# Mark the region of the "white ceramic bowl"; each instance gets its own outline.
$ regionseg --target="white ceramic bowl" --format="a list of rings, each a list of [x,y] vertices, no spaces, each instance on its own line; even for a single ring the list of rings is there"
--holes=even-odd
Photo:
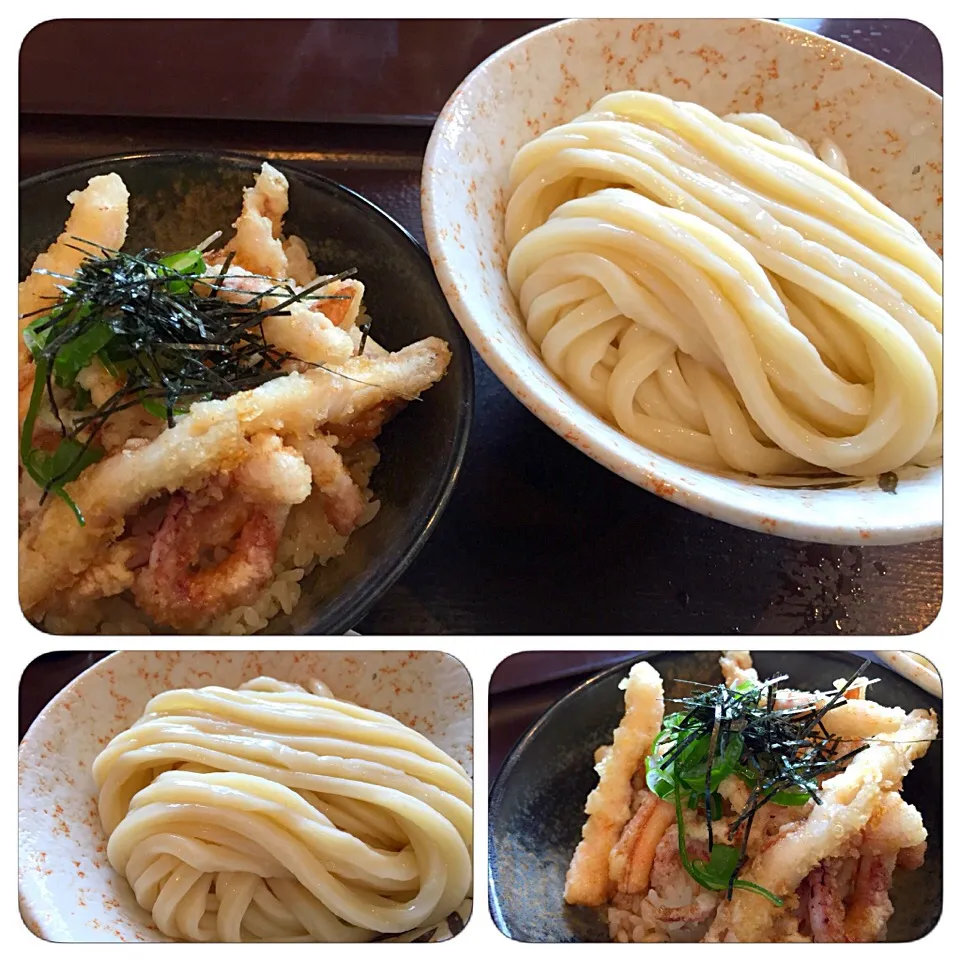
[[[697,102],[720,114],[737,110],[764,111],[798,134],[815,141],[829,134],[845,152],[854,178],[915,225],[938,253],[942,244],[942,100],[928,89],[872,58],[819,36],[767,20],[678,20],[630,21],[605,19],[565,21],[534,32],[492,55],[457,88],[439,117],[425,156],[421,196],[425,232],[432,261],[452,310],[482,358],[522,403],[570,443],[613,471],[648,490],[691,509],[740,526],[792,538],[832,543],[893,544],[935,538],[942,533],[942,468],[900,470],[896,494],[881,491],[875,478],[830,490],[782,490],[715,475],[644,448],[592,413],[553,376],[528,338],[506,279],[503,222],[509,166],[518,148],[544,130],[576,117],[608,91],[642,89]]]
[[[391,715],[426,735],[473,774],[473,702],[470,675],[460,662],[447,654],[431,652],[118,652],[97,663],[58,694],[34,722],[21,744],[19,762],[19,887],[21,914],[28,928],[41,938],[61,942],[167,941],[139,906],[125,880],[114,873],[105,856],[106,839],[99,820],[91,764],[110,739],[134,723],[151,697],[167,689],[213,685],[233,687],[260,675],[296,682],[320,676],[336,695]],[[433,930],[432,939],[448,939],[452,932],[447,921]],[[462,923],[469,915],[469,900],[458,912]],[[411,939],[426,930],[394,939]]]

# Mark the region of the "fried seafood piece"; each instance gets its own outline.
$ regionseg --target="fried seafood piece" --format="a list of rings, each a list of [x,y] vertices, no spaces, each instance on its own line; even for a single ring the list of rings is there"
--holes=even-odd
[[[140,547],[138,543],[124,540],[111,545],[98,560],[84,571],[76,581],[69,593],[69,602],[74,603],[79,601],[99,599],[117,595],[132,587],[135,580],[134,568],[137,562]]]
[[[288,275],[298,286],[303,287],[315,280],[318,276],[316,268],[310,257],[306,243],[299,236],[291,236],[282,241],[283,250],[287,257]]]
[[[289,207],[288,182],[285,176],[269,164],[264,162],[253,186],[244,188],[241,214],[234,224],[235,235],[222,251],[235,254],[235,262],[253,273],[284,280],[290,276],[287,256],[281,238],[283,219]]]
[[[269,344],[310,364],[341,363],[351,357],[355,350],[354,339],[328,312],[343,320],[355,303],[355,313],[359,313],[364,286],[344,288],[336,282],[313,291],[319,295],[344,296],[347,300],[302,300],[288,305],[282,314],[263,319],[263,336]],[[218,277],[218,297],[243,304],[276,285],[272,279],[254,275],[239,266],[231,265],[222,277],[219,267],[209,267],[206,277]],[[261,298],[258,305],[265,310],[277,307],[289,297],[269,295]],[[202,291],[207,289],[207,284],[202,282],[198,285]]]
[[[318,299],[310,303],[310,307],[313,312],[320,312],[340,330],[348,331],[355,326],[361,307],[364,290],[363,282],[350,278],[334,281],[329,285],[318,288],[316,292],[332,299]]]
[[[22,336],[24,328],[36,318],[35,311],[51,307],[61,294],[57,287],[70,282],[52,274],[72,276],[86,256],[95,249],[76,242],[76,237],[111,249],[120,249],[126,239],[129,194],[119,174],[112,173],[90,179],[86,188],[69,194],[67,200],[73,207],[63,232],[51,246],[35,260],[30,275],[18,286],[19,335],[18,344],[19,381],[19,417],[21,425],[28,407],[34,379],[34,362]],[[51,273],[38,273],[41,269]]]
[[[582,838],[575,852],[566,876],[564,898],[568,903],[595,906],[605,903],[611,892],[610,862],[611,853],[631,815],[632,779],[649,752],[663,720],[663,686],[660,676],[650,664],[644,661],[635,665],[620,686],[625,692],[625,711],[622,721],[615,731],[612,745],[602,752],[596,768],[600,781],[587,799],[585,810],[588,816],[582,831]]]
[[[808,904],[810,930],[814,942],[842,943],[853,942],[876,942],[885,938],[887,924],[894,911],[889,891],[897,861],[896,854],[881,854],[865,850],[856,856],[845,858],[828,858],[812,871],[806,881],[809,885]]]
[[[924,864],[927,847],[927,841],[923,840],[917,844],[903,847],[898,851],[896,864],[898,868],[907,871],[913,871],[918,869]]]
[[[694,942],[700,938],[716,907],[720,894],[705,890],[690,876],[683,864],[679,853],[677,824],[673,822],[663,833],[653,852],[648,878],[642,899],[621,885],[610,901],[613,910],[622,910],[640,919],[639,923],[633,922],[632,942],[665,942],[675,938],[687,942]],[[692,858],[709,860],[706,840],[692,839],[687,835],[687,853]]]
[[[323,311],[302,301],[291,304],[286,310],[287,315],[267,317],[263,323],[263,333],[268,344],[309,364],[343,363],[355,353],[353,338],[345,330],[341,330]],[[272,298],[265,298],[265,305]]]
[[[151,442],[133,443],[90,468],[66,488],[87,521],[81,527],[64,501],[51,497],[21,535],[19,555],[21,605],[27,616],[41,617],[54,593],[67,589],[95,560],[100,552],[124,532],[124,518],[134,512],[139,505],[163,492],[198,486],[213,474],[232,472],[256,451],[246,438],[267,431],[280,435],[310,436],[330,425],[346,428],[356,419],[398,399],[413,399],[442,377],[450,361],[450,350],[443,341],[432,337],[381,357],[356,357],[339,366],[302,374],[292,373],[223,400],[198,403],[170,429]]]
[[[851,740],[868,738],[883,732],[891,732],[899,728],[907,714],[899,707],[886,707],[867,698],[870,681],[860,676],[844,693],[845,703],[828,711],[823,718],[824,727],[829,734]],[[724,651],[720,658],[720,665],[727,687],[743,681],[758,682],[758,675],[752,664],[752,657],[748,651]],[[802,706],[823,707],[833,695],[832,691],[814,692],[778,689],[775,704],[778,710]],[[838,689],[845,681],[838,679],[835,684]]]
[[[308,466],[323,502],[324,512],[329,522],[340,535],[347,536],[356,528],[366,507],[366,500],[360,488],[353,479],[333,445],[334,438],[322,436],[300,441],[296,445]]]
[[[854,746],[856,741],[866,739],[885,732],[890,733],[899,729],[906,717],[905,711],[898,707],[887,707],[866,698],[869,680],[859,677],[843,695],[846,702],[832,708],[823,715],[822,724],[827,734],[841,738],[850,747]],[[776,700],[776,708],[783,709],[805,706],[815,709],[825,706],[834,695],[835,691],[810,692],[789,690],[778,690]],[[838,680],[835,686],[840,687],[846,681]]]
[[[103,424],[97,435],[97,440],[107,452],[111,452],[121,447],[130,439],[153,439],[166,427],[165,422],[152,415],[140,403],[113,413]],[[124,386],[126,378],[112,375],[97,357],[92,362],[78,372],[77,383],[90,393],[93,406],[100,407]]]
[[[744,781],[737,777],[730,776],[720,782],[717,788],[718,794],[727,802],[734,813],[739,814],[749,801],[751,794],[751,790]]]
[[[283,221],[288,209],[288,183],[285,176],[265,162],[252,187],[245,188],[241,215],[234,224],[235,235],[225,247],[208,257],[208,275],[218,275],[226,256],[232,253],[234,257],[223,284],[222,296],[242,301],[245,294],[258,294],[275,285],[275,280],[291,280],[299,289],[318,280],[318,274],[303,240],[297,236],[282,237]],[[274,316],[264,320],[264,334],[268,342],[309,363],[342,362],[353,353],[354,341],[346,336],[357,322],[365,287],[357,280],[337,280],[311,291],[312,299],[294,303],[285,311],[290,316]],[[272,296],[261,299],[265,308],[276,307],[286,297]]]
[[[906,869],[915,869],[922,865],[927,835],[920,812],[897,792],[890,791],[885,794],[864,832],[862,845],[865,850],[878,853],[897,853],[899,865]]]
[[[814,942],[845,942],[844,915],[845,911],[844,904],[845,888],[849,885],[850,875],[856,871],[857,858],[830,857],[825,859],[812,870],[805,881],[808,886],[807,900],[810,928]]]
[[[277,279],[289,279],[302,288],[317,279],[318,274],[305,242],[298,236],[283,236],[284,219],[289,209],[289,185],[285,176],[268,163],[264,162],[253,186],[244,188],[241,215],[234,224],[235,235],[211,260],[221,263],[228,253],[234,253],[234,263],[254,274]]]
[[[248,446],[238,416],[226,413],[218,417],[190,415],[151,442],[134,442],[89,468],[66,488],[84,516],[85,524],[80,525],[68,505],[58,498],[49,498],[19,538],[19,587],[22,610],[30,617],[41,616],[57,592],[68,588],[98,557],[100,552],[123,533],[126,517],[141,504],[165,491],[174,491],[223,469],[236,467],[247,456]]]
[[[93,406],[99,407],[106,403],[125,383],[126,378],[109,372],[99,358],[95,356],[88,365],[78,371],[76,381],[79,385],[90,393]]]
[[[723,651],[719,661],[725,684],[729,687],[733,687],[738,683],[746,681],[758,684],[758,675],[752,664],[751,654],[747,651]]]
[[[265,431],[251,437],[251,455],[232,473],[232,478],[245,497],[251,501],[293,505],[304,501],[309,496],[313,479],[311,469],[300,452],[294,447],[286,444],[274,433]]]
[[[844,922],[845,939],[849,942],[874,942],[885,939],[887,923],[894,912],[889,893],[894,870],[898,866],[909,871],[922,866],[926,847],[927,831],[918,810],[894,790],[886,792],[863,833],[853,893],[846,907]]]
[[[179,493],[170,498],[166,515],[154,541],[147,566],[140,573],[132,590],[138,605],[156,621],[183,631],[198,631],[216,618],[258,594],[272,579],[278,545],[290,508],[288,504],[251,503],[236,489],[229,489],[221,498],[203,503],[204,498]],[[229,545],[226,556],[210,564],[200,566],[203,552]]]
[[[896,854],[863,853],[860,857],[852,896],[845,912],[844,925],[845,941],[850,942],[876,942],[885,938],[887,924],[894,911],[889,892],[896,863]]]
[[[192,412],[202,410],[212,417],[223,407],[235,410],[247,434],[266,429],[282,434],[310,435],[320,430],[325,433],[349,427],[370,412],[387,406],[392,414],[406,401],[413,399],[441,379],[449,364],[451,354],[445,341],[431,337],[410,345],[396,352],[377,357],[357,356],[341,364],[302,373],[295,372],[223,401],[209,401],[195,405]]]
[[[834,856],[855,840],[885,803],[885,793],[897,790],[916,759],[924,755],[937,733],[936,715],[929,711],[918,710],[908,714],[898,730],[878,734],[867,749],[857,755],[841,773],[823,782],[820,795],[823,804],[815,806],[804,821],[787,825],[781,829],[779,838],[752,860],[741,877],[784,897],[796,891],[805,877],[823,861]],[[732,899],[722,903],[706,937],[707,941],[766,942],[771,941],[779,910],[767,900],[745,890],[735,890]]]
[[[824,715],[823,724],[828,734],[843,738],[848,741],[870,738],[885,733],[892,733],[898,730],[906,720],[907,714],[901,707],[886,707],[873,701],[862,699],[853,699],[842,705],[829,711]]]
[[[658,846],[666,830],[676,819],[675,805],[662,800],[649,791],[644,790],[639,806],[618,839],[609,856],[609,876],[619,893],[632,894],[645,893],[650,883],[651,871]]]
[[[328,423],[325,433],[336,438],[339,446],[345,449],[362,442],[376,439],[385,424],[404,408],[406,400],[395,398],[375,405],[347,423]]]
[[[377,357],[389,352],[371,337],[367,334],[364,344],[363,353],[368,356]],[[350,329],[350,335],[354,339],[358,352],[363,336],[363,331],[355,326]]]

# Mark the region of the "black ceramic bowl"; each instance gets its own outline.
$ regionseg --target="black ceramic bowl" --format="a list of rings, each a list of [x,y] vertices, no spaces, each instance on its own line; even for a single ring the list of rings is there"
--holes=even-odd
[[[492,788],[489,817],[489,873],[491,914],[502,932],[513,939],[531,942],[608,942],[606,921],[599,909],[565,905],[563,898],[565,874],[583,826],[585,799],[596,783],[592,757],[596,748],[609,742],[623,712],[623,693],[616,687],[630,670],[631,661],[598,674],[558,701],[515,745]],[[943,813],[942,742],[937,740],[904,781],[904,798],[920,810],[929,833],[926,861],[920,871],[896,874],[891,896],[896,910],[888,928],[888,941],[912,941],[927,934],[937,923],[942,908],[942,833]],[[754,664],[762,678],[786,673],[799,689],[827,689],[837,677],[848,676],[861,660],[848,653],[754,652]],[[642,655],[662,674],[667,697],[689,694],[676,680],[690,679],[713,684],[722,681],[716,652],[662,652]],[[942,720],[942,702],[879,664],[870,667],[869,675],[883,680],[871,688],[871,697],[882,704],[910,709],[934,707]]]
[[[391,350],[431,335],[448,341],[454,356],[445,378],[386,427],[378,441],[382,456],[371,483],[382,505],[375,520],[352,535],[345,554],[317,571],[305,582],[303,595],[292,615],[274,618],[267,634],[335,634],[349,630],[409,565],[434,528],[452,492],[465,450],[472,413],[473,375],[469,344],[450,312],[427,255],[405,229],[361,196],[319,175],[277,163],[290,182],[290,206],[285,230],[304,238],[321,270],[332,273],[354,266],[366,287],[365,302],[374,321],[373,336]],[[36,256],[61,233],[70,208],[65,197],[92,177],[114,171],[122,176],[131,194],[127,248],[184,249],[219,229],[228,231],[239,213],[243,187],[251,185],[262,160],[254,157],[216,153],[154,152],[93,160],[32,177],[20,183],[19,276],[26,276]]]

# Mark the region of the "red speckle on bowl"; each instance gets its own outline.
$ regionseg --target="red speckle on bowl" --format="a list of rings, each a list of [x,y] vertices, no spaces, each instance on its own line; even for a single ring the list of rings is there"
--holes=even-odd
[[[694,51],[694,54],[708,64],[713,65],[718,65],[725,62],[726,57],[715,48],[704,45]]]
[[[656,477],[650,477],[650,486],[657,495],[666,498],[671,498],[676,494],[677,489],[674,485],[667,482]]]

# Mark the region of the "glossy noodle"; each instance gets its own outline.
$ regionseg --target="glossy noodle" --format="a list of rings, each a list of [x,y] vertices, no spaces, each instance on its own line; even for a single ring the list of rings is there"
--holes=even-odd
[[[507,211],[508,279],[534,342],[551,370],[587,405],[640,444],[711,470],[754,474],[776,483],[834,475],[867,476],[940,459],[942,451],[942,263],[914,228],[849,178],[844,155],[832,140],[813,148],[765,115],[749,114],[719,118],[703,107],[647,93],[626,92],[607,95],[587,114],[542,135],[521,149],[513,162]]]
[[[141,720],[110,743],[94,763],[101,820],[109,838],[107,852],[110,863],[124,877],[161,932],[172,938],[195,941],[366,941],[380,934],[399,934],[442,921],[461,905],[471,886],[472,784],[464,769],[425,737],[389,716],[337,699],[317,680],[307,688],[262,677],[233,690],[215,687],[169,691],[151,699]]]

